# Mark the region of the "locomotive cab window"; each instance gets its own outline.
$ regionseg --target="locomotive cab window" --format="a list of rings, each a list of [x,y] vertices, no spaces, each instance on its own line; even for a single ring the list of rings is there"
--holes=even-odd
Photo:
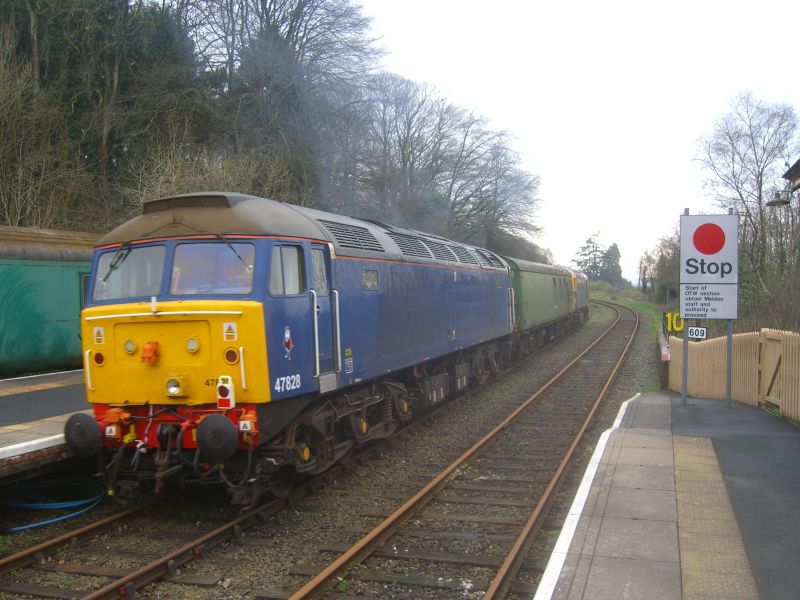
[[[326,268],[324,252],[320,249],[312,248],[311,254],[312,258],[313,278],[313,285],[317,294],[322,295],[326,295],[329,293],[327,272]]]
[[[166,250],[164,246],[155,246],[131,247],[127,245],[105,252],[99,257],[91,299],[98,300],[147,297],[160,293]]]
[[[253,279],[253,265],[255,254],[255,247],[249,243],[189,243],[176,245],[171,279],[170,292],[176,295],[215,294],[246,294],[251,292]]]
[[[273,296],[298,295],[306,290],[305,274],[302,249],[298,246],[288,245],[283,246],[277,245],[272,248],[269,291]]]

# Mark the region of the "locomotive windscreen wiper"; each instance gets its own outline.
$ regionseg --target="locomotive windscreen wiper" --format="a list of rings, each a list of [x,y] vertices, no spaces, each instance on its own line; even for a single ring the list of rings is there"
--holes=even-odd
[[[131,248],[129,243],[125,243],[120,246],[112,258],[109,265],[108,270],[103,277],[100,277],[101,281],[105,283],[113,271],[117,269],[127,257],[130,254]]]
[[[253,270],[253,266],[248,264],[229,241],[221,234],[216,234],[216,236],[223,241],[226,245],[242,263],[246,268],[249,273]]]

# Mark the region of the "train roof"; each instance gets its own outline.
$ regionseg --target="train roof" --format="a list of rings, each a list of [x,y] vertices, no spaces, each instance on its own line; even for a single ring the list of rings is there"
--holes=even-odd
[[[4,226],[0,226],[0,259],[40,260],[74,262],[90,262],[93,249],[99,236],[90,233],[57,231],[45,229]]]
[[[141,215],[121,225],[99,240],[98,246],[144,240],[203,235],[246,235],[292,237],[326,241],[333,244],[337,255],[365,258],[378,258],[476,268],[506,269],[507,265],[501,257],[488,250],[413,230],[400,228],[369,220],[342,216],[327,212],[243,194],[224,192],[202,192],[150,200],[143,204]]]
[[[533,262],[521,259],[506,257],[506,260],[521,271],[566,276],[580,276],[580,273],[575,272],[565,267]]]

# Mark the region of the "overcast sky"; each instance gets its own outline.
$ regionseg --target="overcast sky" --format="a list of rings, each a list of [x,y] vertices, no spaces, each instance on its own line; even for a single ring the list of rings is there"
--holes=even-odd
[[[780,0],[663,2],[500,0],[363,0],[364,13],[373,18],[373,29],[387,53],[385,69],[421,83],[432,83],[448,100],[488,118],[495,129],[511,132],[525,169],[541,177],[540,204],[533,221],[545,231],[534,241],[552,251],[558,264],[569,265],[587,238],[598,232],[601,245],[618,244],[624,276],[636,283],[638,259],[676,226],[685,207],[694,214],[722,212],[706,200],[702,188],[703,175],[694,161],[698,139],[710,132],[715,121],[729,110],[731,98],[746,90],[768,102],[788,102],[800,111],[800,76],[796,70],[800,53],[800,1]]]

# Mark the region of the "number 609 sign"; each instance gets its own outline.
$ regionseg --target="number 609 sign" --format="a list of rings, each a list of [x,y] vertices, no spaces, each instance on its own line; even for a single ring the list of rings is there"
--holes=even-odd
[[[687,330],[687,334],[688,338],[697,339],[707,339],[707,331],[708,331],[706,327],[693,327],[691,326],[686,328]]]

